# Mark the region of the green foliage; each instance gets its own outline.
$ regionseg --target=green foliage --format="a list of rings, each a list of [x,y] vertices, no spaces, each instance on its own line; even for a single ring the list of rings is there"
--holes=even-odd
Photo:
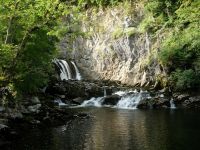
[[[200,6],[200,2],[195,0],[193,1],[182,1],[180,6],[175,12],[173,18],[175,18],[174,22],[174,26],[171,30],[171,34],[162,42],[161,51],[159,54],[159,58],[163,66],[167,69],[170,76],[171,86],[175,85],[175,89],[179,90],[183,90],[195,88],[200,88],[200,83],[199,79],[200,75],[200,39],[199,41],[200,36],[200,32],[199,28],[200,24],[199,20],[200,20],[199,10]]]
[[[40,87],[44,87],[46,83],[47,85],[49,74],[50,74],[52,70],[52,66],[51,61],[55,56],[55,50],[56,50],[54,42],[55,42],[54,37],[47,36],[47,31],[43,29],[39,29],[38,31],[34,32],[28,42],[27,42],[25,47],[23,51],[23,54],[18,61],[16,67],[15,72],[16,70],[16,75],[14,81],[16,87],[18,91],[20,91],[28,93],[37,92],[39,86]]]
[[[105,6],[112,5],[112,6],[118,3],[119,2],[123,1],[121,0],[78,0],[77,2],[79,6],[89,7],[92,6]]]
[[[158,54],[158,58],[160,63],[165,69],[170,77],[169,80],[173,88],[177,90],[183,90],[196,88],[200,88],[200,83],[199,79],[200,75],[200,30],[199,31],[200,23],[200,13],[199,15],[200,7],[200,1],[196,0],[182,0],[178,1],[170,0],[149,0],[145,2],[145,14],[143,19],[139,25],[139,31],[143,33],[147,32],[151,33],[152,37],[158,38],[160,35],[164,34],[165,39],[159,39],[160,41],[158,46],[160,50]]]
[[[7,85],[12,84],[14,88],[12,89],[16,89],[18,93],[31,93],[35,92],[48,81],[48,74],[52,71],[51,60],[55,56],[55,45],[58,39],[53,35],[48,34],[51,30],[57,26],[57,22],[61,20],[62,16],[70,12],[66,4],[59,0],[44,0],[46,1],[38,0],[0,0],[0,59],[0,78],[5,81],[6,81]]]
[[[172,87],[176,90],[181,90],[194,89],[199,87],[200,85],[200,74],[195,73],[194,70],[190,69],[182,71],[182,70],[177,69],[177,70],[171,73],[170,78],[171,84],[175,86]]]
[[[200,32],[195,30],[193,29],[195,28],[190,28],[188,29],[183,30],[185,31],[180,32],[177,34],[172,34],[168,39],[163,42],[162,50],[160,53],[160,58],[163,64],[171,70],[173,70],[177,68],[183,68],[181,69],[194,67],[193,64],[196,60],[200,52],[200,40],[199,42]]]

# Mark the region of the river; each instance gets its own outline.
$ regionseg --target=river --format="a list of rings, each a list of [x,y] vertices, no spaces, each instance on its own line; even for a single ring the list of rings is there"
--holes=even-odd
[[[22,136],[16,140],[9,146],[5,149],[24,150],[195,150],[199,148],[200,130],[200,113],[198,112],[186,110],[147,110],[133,110],[110,108],[93,108],[76,108],[72,111],[84,112],[88,113],[91,117],[83,119],[76,119],[71,121],[65,125],[53,128],[48,127],[31,129],[25,129]]]

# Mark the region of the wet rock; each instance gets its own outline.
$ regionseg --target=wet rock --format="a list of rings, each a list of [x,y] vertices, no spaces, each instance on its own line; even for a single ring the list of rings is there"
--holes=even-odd
[[[49,85],[47,88],[46,93],[50,94],[51,95],[56,95],[54,96],[58,97],[58,95],[63,95],[61,96],[67,98],[71,99],[74,99],[78,97],[84,97],[88,98],[100,96],[103,96],[103,91],[102,87],[101,87],[94,83],[91,83],[83,81],[79,81],[65,80],[66,81],[55,83],[57,84]]]
[[[0,112],[6,111],[4,110],[6,109],[2,106],[0,106]]]
[[[121,97],[118,95],[112,95],[110,96],[106,96],[104,99],[103,103],[101,104],[106,105],[116,105],[120,99]]]
[[[74,104],[78,104],[79,105],[83,103],[85,99],[86,98],[79,97],[72,100],[73,105]]]
[[[4,130],[8,129],[8,126],[3,124],[0,124],[0,133],[3,129]]]
[[[157,108],[155,109],[160,108],[169,108],[170,106],[170,100],[167,98],[161,97],[157,97],[159,98],[154,98],[153,101],[153,106],[152,104],[153,108]]]
[[[150,109],[151,108],[150,101],[147,99],[143,99],[138,103],[137,108],[142,109]]]
[[[37,104],[32,106],[28,106],[28,108],[27,108],[30,113],[38,113],[41,106],[41,104]]]
[[[183,94],[175,93],[173,94],[174,100],[175,105],[176,104],[180,104],[184,102],[184,101],[189,99],[190,95],[189,97],[189,94],[185,93]]]
[[[200,107],[200,96],[193,96],[195,97],[190,97],[189,99],[184,101],[182,104],[183,107],[186,108],[192,108],[199,109]]]
[[[31,99],[31,103],[34,104],[40,104],[40,101],[38,97],[32,97]]]

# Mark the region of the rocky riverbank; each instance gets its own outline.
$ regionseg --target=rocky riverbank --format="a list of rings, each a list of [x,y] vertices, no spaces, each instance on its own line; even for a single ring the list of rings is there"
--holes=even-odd
[[[137,105],[137,109],[169,109],[171,106],[171,102],[179,109],[195,109],[200,109],[200,96],[196,93],[171,93],[166,89],[156,91],[152,89],[147,91],[124,85],[120,84],[120,82],[102,81],[95,80],[91,81],[85,80],[80,81],[74,80],[65,80],[61,81],[52,82],[45,88],[35,95],[25,95],[17,102],[13,99],[11,91],[7,88],[1,88],[0,99],[1,104],[0,109],[0,146],[8,144],[8,141],[12,141],[13,139],[17,138],[18,132],[20,128],[27,127],[39,127],[48,125],[49,126],[55,126],[65,124],[71,120],[76,118],[80,119],[89,117],[89,114],[77,113],[72,113],[68,107],[82,104],[86,100],[88,100],[93,97],[102,97],[102,106],[116,106],[119,102],[119,101],[128,97],[135,96],[135,92],[128,92],[125,96],[114,94],[118,91],[134,91],[132,90],[140,91],[141,99]],[[7,98],[11,98],[13,100],[5,104]],[[60,106],[60,103],[65,104]]]

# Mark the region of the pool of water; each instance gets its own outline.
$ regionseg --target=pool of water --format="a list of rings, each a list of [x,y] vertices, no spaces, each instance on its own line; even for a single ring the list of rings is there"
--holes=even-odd
[[[25,150],[195,150],[199,149],[200,139],[200,112],[196,111],[182,110],[144,110],[146,111],[138,110],[115,109],[111,108],[77,108],[72,111],[80,111],[89,113],[91,117],[86,119],[76,119],[65,125],[54,128],[47,127],[43,128],[29,129],[24,130],[22,135],[7,147],[4,149]]]

